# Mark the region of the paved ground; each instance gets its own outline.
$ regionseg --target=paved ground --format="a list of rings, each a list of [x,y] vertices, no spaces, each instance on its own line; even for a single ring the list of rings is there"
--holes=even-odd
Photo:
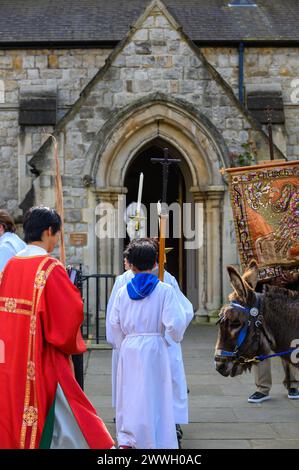
[[[183,448],[205,449],[218,448],[294,448],[299,449],[299,401],[289,400],[282,384],[282,367],[279,359],[272,359],[273,384],[272,393],[272,399],[262,404],[247,404],[247,397],[255,390],[252,375],[248,374],[234,378],[224,378],[214,370],[213,353],[217,331],[217,327],[207,324],[195,324],[189,329],[185,337],[183,346],[188,385],[190,389],[189,404],[190,424],[183,427],[184,435]],[[86,364],[85,389],[87,394],[114,436],[115,432],[113,421],[114,414],[111,405],[111,350],[98,350],[88,353]]]

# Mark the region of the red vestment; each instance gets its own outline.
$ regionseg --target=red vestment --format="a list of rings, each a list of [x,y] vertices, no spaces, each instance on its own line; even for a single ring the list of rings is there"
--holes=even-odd
[[[82,301],[78,289],[71,283],[62,264],[56,259],[46,256],[14,257],[9,261],[0,277],[0,341],[4,351],[4,357],[0,358],[0,448],[38,448],[49,411],[53,405],[58,383],[60,386],[89,448],[111,448],[114,443],[108,431],[91,404],[75,380],[70,366],[69,355],[84,353],[86,348],[79,329],[83,320]]]

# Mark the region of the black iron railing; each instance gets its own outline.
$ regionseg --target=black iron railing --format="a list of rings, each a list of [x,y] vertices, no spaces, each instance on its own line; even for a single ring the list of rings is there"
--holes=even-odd
[[[82,268],[80,268],[81,272],[81,280],[79,288],[80,288],[84,304],[84,322],[82,326],[82,332],[84,339],[89,340],[91,344],[98,344],[105,339],[105,326],[107,305],[109,298],[116,276],[113,274],[98,274],[84,275],[82,272]]]

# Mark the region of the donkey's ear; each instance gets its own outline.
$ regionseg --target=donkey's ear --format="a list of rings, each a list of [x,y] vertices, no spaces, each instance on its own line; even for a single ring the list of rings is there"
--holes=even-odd
[[[245,282],[254,290],[255,290],[258,280],[258,266],[256,260],[252,259],[254,260],[251,260],[247,269],[245,272],[242,277]]]
[[[258,264],[256,260],[255,259],[251,259],[251,260],[247,268],[247,269],[258,268]]]
[[[237,270],[232,266],[228,266],[227,269],[230,279],[232,286],[240,298],[245,301],[247,297],[247,292],[245,284],[241,276]]]

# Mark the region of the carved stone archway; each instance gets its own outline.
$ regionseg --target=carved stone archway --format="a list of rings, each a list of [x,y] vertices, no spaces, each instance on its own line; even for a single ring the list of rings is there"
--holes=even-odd
[[[119,195],[127,193],[124,184],[126,172],[137,153],[145,144],[159,137],[177,149],[183,157],[187,175],[186,186],[190,202],[203,205],[204,230],[203,245],[197,252],[195,263],[196,267],[193,276],[197,284],[197,298],[195,302],[198,314],[206,314],[220,307],[222,300],[222,238],[221,234],[222,224],[222,204],[225,186],[220,169],[226,166],[228,152],[222,137],[210,121],[191,106],[181,100],[173,99],[159,94],[137,102],[123,110],[104,126],[97,136],[88,153],[85,171],[85,180],[93,183],[93,194],[97,203],[105,201],[116,205]],[[117,238],[100,242],[98,250],[99,255],[98,268],[100,272],[119,272],[121,264],[121,244]]]

